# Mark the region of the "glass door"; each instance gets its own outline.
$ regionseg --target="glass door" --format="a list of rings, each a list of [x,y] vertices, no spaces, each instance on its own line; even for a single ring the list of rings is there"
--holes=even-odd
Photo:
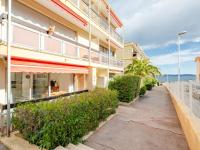
[[[48,74],[43,73],[41,74],[33,74],[33,98],[35,99],[39,98],[43,98],[48,97]]]

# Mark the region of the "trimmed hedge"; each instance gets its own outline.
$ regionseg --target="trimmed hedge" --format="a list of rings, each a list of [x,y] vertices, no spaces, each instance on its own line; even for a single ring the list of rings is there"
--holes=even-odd
[[[152,90],[153,86],[151,83],[149,83],[145,85],[147,90]]]
[[[112,90],[116,90],[118,93],[118,97],[119,101],[124,102],[129,102],[133,100],[133,99],[139,95],[140,87],[140,81],[141,81],[140,77],[131,75],[125,75],[121,76],[118,76],[113,78],[109,83],[108,88]]]
[[[95,91],[74,96],[67,98],[61,98],[56,101],[52,102],[45,102],[34,104],[31,103],[19,106],[14,110],[13,119],[13,125],[23,136],[27,140],[31,143],[35,144],[42,148],[53,149],[59,145],[65,146],[69,143],[73,143],[75,144],[81,141],[81,138],[89,132],[97,127],[98,127],[99,123],[105,119],[110,115],[114,113],[118,105],[117,92],[109,90],[101,89],[96,89]]]
[[[147,88],[146,90],[146,86],[142,86],[144,87],[140,88],[140,92],[139,95],[141,96],[145,95]]]
[[[144,86],[145,85],[147,90],[151,90],[157,83],[158,82],[155,78],[147,77],[149,78],[145,78],[144,82]]]

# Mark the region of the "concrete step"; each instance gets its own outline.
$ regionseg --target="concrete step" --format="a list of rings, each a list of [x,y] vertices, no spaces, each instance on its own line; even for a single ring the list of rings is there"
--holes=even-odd
[[[95,150],[93,148],[89,147],[88,146],[81,143],[79,143],[78,146],[79,147],[83,149],[84,150]]]
[[[72,144],[70,143],[66,148],[69,150],[95,150],[85,145],[80,143],[77,145]]]
[[[55,150],[68,150],[68,149],[62,146],[59,146],[54,149]]]
[[[69,143],[71,144],[68,144],[66,148],[69,150],[80,150],[76,148],[78,147],[77,146],[73,144]]]

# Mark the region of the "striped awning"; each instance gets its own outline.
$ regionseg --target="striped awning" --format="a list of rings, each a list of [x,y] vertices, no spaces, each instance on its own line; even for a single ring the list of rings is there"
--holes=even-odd
[[[61,63],[57,63],[44,61],[33,60],[21,59],[12,59],[11,64],[11,72],[23,72],[40,73],[73,73],[84,74],[88,74],[88,68],[85,66],[78,66],[66,64]]]

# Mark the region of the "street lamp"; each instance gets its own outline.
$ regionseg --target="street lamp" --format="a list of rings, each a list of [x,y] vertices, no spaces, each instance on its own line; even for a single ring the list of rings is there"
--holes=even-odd
[[[181,38],[181,36],[187,33],[186,31],[181,31],[183,32],[180,32],[176,35],[178,35],[178,91],[179,99],[183,98],[181,96],[181,89],[180,76],[180,66],[181,68],[180,64],[181,66],[180,61],[180,53],[181,51],[180,46],[181,42],[180,44]]]
[[[181,42],[180,44],[181,38],[181,36],[187,33],[187,31],[184,31],[180,32],[176,35],[178,35],[178,81],[180,84],[180,66],[181,68],[180,64],[181,66],[180,61],[180,53],[181,51],[180,46]]]

